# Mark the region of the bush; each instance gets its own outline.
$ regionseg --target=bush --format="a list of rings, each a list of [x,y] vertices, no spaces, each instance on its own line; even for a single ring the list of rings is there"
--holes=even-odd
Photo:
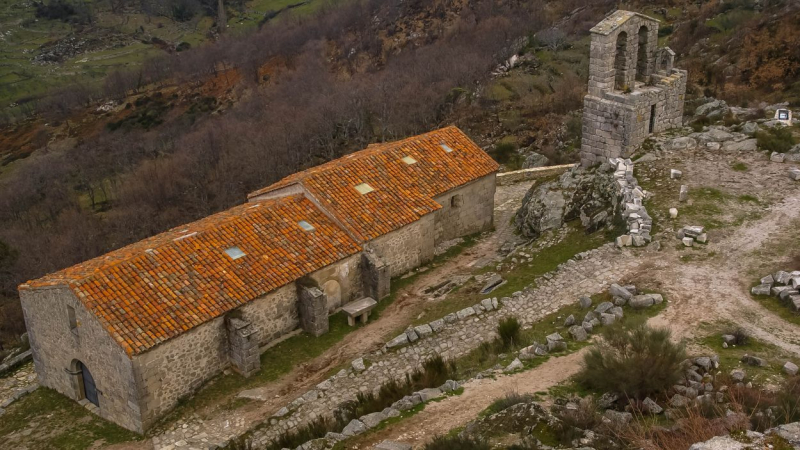
[[[777,152],[782,153],[788,151],[797,143],[788,127],[781,127],[779,128],[771,128],[767,130],[757,132],[755,136],[756,136],[758,147],[769,152]]]
[[[514,144],[507,142],[502,142],[497,144],[496,144],[494,149],[489,152],[490,156],[492,156],[498,163],[503,164],[507,164],[515,161],[513,159],[520,157],[516,152],[516,147]]]
[[[504,396],[495,400],[486,410],[486,414],[489,415],[497,413],[517,404],[533,402],[533,396],[529,394],[520,394],[517,392],[510,392]]]
[[[703,129],[705,127],[712,124],[713,122],[711,119],[705,116],[702,116],[692,122],[691,126],[694,132],[701,132]]]
[[[733,344],[739,346],[747,345],[749,343],[750,339],[749,333],[744,329],[740,327],[735,328],[725,333],[734,336],[734,340]]]
[[[503,349],[509,349],[515,344],[521,342],[520,334],[521,330],[521,326],[516,317],[510,317],[502,320],[498,325],[497,329]]]
[[[491,447],[486,443],[471,438],[455,436],[437,436],[429,443],[424,448],[424,450],[490,450]]]
[[[645,325],[640,325],[630,330],[616,327],[608,328],[604,331],[604,342],[590,351],[584,358],[584,366],[577,379],[586,387],[604,392],[616,392],[640,400],[652,395],[665,392],[679,380],[681,375],[681,363],[686,357],[684,344],[675,344],[670,341],[670,330],[651,328]]]

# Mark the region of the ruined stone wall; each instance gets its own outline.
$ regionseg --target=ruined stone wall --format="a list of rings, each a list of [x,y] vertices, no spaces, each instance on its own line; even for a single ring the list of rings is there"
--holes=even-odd
[[[371,241],[364,245],[370,248],[389,266],[390,276],[395,277],[403,274],[431,260],[434,256],[435,238],[435,214],[428,214],[420,219],[399,229]]]
[[[140,408],[132,361],[106,331],[93,314],[87,310],[67,287],[55,287],[19,291],[33,355],[34,365],[40,384],[51,388],[75,400],[81,400],[80,377],[67,372],[74,368],[74,361],[79,360],[86,366],[94,378],[98,394],[99,407],[96,412],[102,417],[133,431],[141,432],[143,428],[140,418]],[[75,332],[71,331],[67,306],[74,307],[77,323]]]
[[[668,49],[657,49],[658,22],[645,16],[625,11],[617,11],[593,28],[590,55],[589,93],[584,100],[581,158],[582,165],[589,166],[604,162],[609,158],[618,157],[627,158],[639,147],[650,134],[681,126],[687,72],[672,68],[672,52]],[[659,63],[659,58],[663,59],[668,56],[669,61]]]
[[[496,188],[496,174],[491,174],[434,198],[434,200],[443,207],[434,213],[435,217],[435,244],[458,237],[489,230],[493,227],[494,196]]]

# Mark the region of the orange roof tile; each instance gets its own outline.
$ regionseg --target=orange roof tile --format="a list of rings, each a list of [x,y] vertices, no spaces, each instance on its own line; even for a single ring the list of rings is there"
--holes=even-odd
[[[360,251],[360,246],[307,199],[299,195],[245,204],[120,249],[103,256],[30,282],[20,289],[62,285],[68,286],[86,307],[96,315],[112,336],[130,355],[141,353],[162,342],[266,294],[303,276]],[[246,255],[233,260],[224,251],[236,246]],[[298,224],[303,219],[315,227],[313,231],[304,231]]]
[[[370,146],[366,149],[290,176],[272,185],[252,193],[248,197],[252,199],[298,182],[327,210],[333,214],[353,235],[365,242],[402,227],[442,207],[432,199],[450,190],[497,171],[499,165],[454,125],[431,132],[395,142]],[[375,190],[366,194],[359,193],[354,186],[366,183]],[[408,165],[401,159],[409,156],[417,162]],[[442,143],[453,151],[447,152]]]

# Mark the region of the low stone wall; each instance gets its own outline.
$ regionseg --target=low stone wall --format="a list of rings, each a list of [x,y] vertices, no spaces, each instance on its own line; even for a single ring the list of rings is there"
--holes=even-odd
[[[501,173],[497,174],[497,185],[506,185],[525,181],[534,180],[553,175],[563,173],[579,164],[566,164],[564,165],[552,166],[533,168]]]
[[[28,350],[21,353],[0,364],[0,376],[2,376],[9,372],[18,366],[32,359],[32,350]]]
[[[608,164],[615,170],[614,175],[623,207],[621,208],[622,218],[626,224],[627,233],[617,238],[616,243],[618,248],[630,246],[641,247],[652,241],[650,233],[652,228],[652,220],[643,204],[643,200],[648,196],[647,191],[643,190],[634,176],[634,164],[630,159],[610,158]]]

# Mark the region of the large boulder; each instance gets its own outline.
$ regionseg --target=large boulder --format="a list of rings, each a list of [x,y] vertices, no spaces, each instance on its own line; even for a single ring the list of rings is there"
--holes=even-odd
[[[695,112],[695,116],[705,116],[712,119],[720,119],[731,111],[727,104],[724,100],[714,100],[704,104],[696,108]]]
[[[526,157],[523,163],[522,168],[524,169],[540,167],[543,167],[548,165],[550,161],[547,157],[539,153],[534,152],[530,152]]]
[[[612,173],[606,165],[601,165],[600,168],[591,169],[575,168],[563,174],[556,180],[544,183],[530,189],[525,196],[521,207],[517,212],[515,218],[515,226],[525,237],[536,238],[546,231],[560,228],[566,222],[579,219],[586,230],[590,232],[605,226],[616,215],[619,205],[617,186]]]

